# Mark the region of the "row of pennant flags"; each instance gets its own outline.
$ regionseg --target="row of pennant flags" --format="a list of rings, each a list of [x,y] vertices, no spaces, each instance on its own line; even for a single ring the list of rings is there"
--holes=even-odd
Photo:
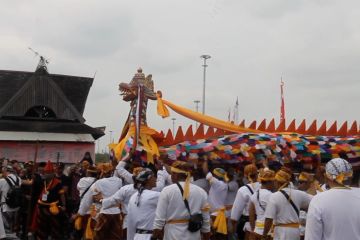
[[[353,164],[360,162],[360,136],[343,137],[333,136],[315,136],[303,135],[295,133],[287,134],[254,134],[244,133],[242,134],[236,134],[226,135],[219,138],[205,139],[201,139],[190,141],[185,141],[174,145],[161,147],[160,150],[163,154],[167,154],[170,159],[176,159],[181,158],[181,154],[185,152],[189,153],[190,157],[196,158],[205,153],[209,156],[210,159],[226,163],[235,163],[241,161],[250,161],[254,159],[260,160],[265,158],[269,160],[278,161],[282,163],[294,161],[299,161],[308,162],[319,161],[326,162],[331,159],[337,157],[347,158]]]
[[[194,134],[191,125],[187,130],[185,134],[180,126],[174,138],[171,129],[167,133],[165,137],[161,131],[159,138],[163,140],[158,142],[160,153],[168,156],[168,158],[174,160],[182,158],[185,152],[187,157],[197,158],[206,153],[211,160],[231,164],[246,161],[266,159],[283,163],[289,162],[300,161],[306,163],[311,163],[319,161],[326,162],[333,158],[340,157],[348,159],[355,166],[360,166],[360,135],[355,127],[356,122],[348,129],[345,123],[338,129],[334,124],[326,131],[327,135],[307,134],[309,132],[314,131],[318,132],[323,127],[318,128],[312,123],[308,129],[304,128],[304,121],[299,126],[300,131],[303,127],[303,133],[295,132],[287,132],[241,133],[233,133],[209,127],[205,134],[205,127],[201,124]],[[133,140],[131,137],[126,144],[124,151],[128,152],[132,148]],[[263,120],[257,129],[261,128],[265,125]],[[345,134],[329,135],[332,132]],[[141,152],[142,146],[138,146],[137,150]],[[293,121],[289,126],[294,125]]]

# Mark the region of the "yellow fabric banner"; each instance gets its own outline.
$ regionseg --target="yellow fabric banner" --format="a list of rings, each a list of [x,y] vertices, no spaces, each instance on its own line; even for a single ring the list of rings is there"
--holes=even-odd
[[[153,163],[153,157],[154,155],[159,156],[159,150],[157,145],[152,136],[153,135],[157,134],[156,130],[152,129],[147,126],[141,125],[140,128],[139,143],[147,153],[147,158],[150,163]],[[123,152],[126,143],[130,137],[134,138],[135,136],[135,126],[131,125],[129,130],[125,138],[122,139],[118,144],[114,145],[111,146],[114,152],[115,156],[115,157],[119,162],[124,156],[123,157]]]
[[[253,133],[259,133],[263,132],[258,130],[241,127],[231,123],[215,118],[210,116],[204,115],[198,112],[193,111],[189,109],[176,105],[168,101],[163,99],[158,95],[158,107],[157,105],[158,114],[164,118],[169,116],[169,112],[166,106],[170,107],[172,110],[181,115],[198,122],[208,126],[236,133],[250,132]]]

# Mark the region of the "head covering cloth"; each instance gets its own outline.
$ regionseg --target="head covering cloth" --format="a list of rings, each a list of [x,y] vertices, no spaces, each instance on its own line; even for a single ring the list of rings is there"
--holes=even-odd
[[[230,181],[229,180],[227,173],[224,169],[220,168],[216,168],[213,170],[213,174],[218,177],[222,179],[226,182]]]
[[[325,169],[326,173],[325,173],[327,178],[336,182],[339,184],[343,185],[344,180],[346,180],[353,175],[353,172],[351,164],[349,164],[349,162],[344,159],[340,158],[336,158],[331,160],[326,164]]]
[[[267,168],[263,168],[259,170],[258,180],[261,182],[274,181],[275,179],[275,172]]]
[[[252,175],[256,175],[258,173],[258,169],[255,164],[249,164],[245,166],[244,171],[244,175],[248,180],[251,183],[255,181],[250,177]]]
[[[138,192],[137,198],[135,203],[138,207],[140,204],[140,199],[141,195],[145,188],[144,185],[154,174],[152,170],[148,168],[146,168],[141,171],[135,176],[136,190],[137,188]]]
[[[313,182],[315,180],[313,175],[309,173],[305,172],[301,172],[299,175],[298,179],[299,181],[308,182]]]
[[[188,200],[190,192],[190,188],[191,172],[189,171],[190,167],[186,162],[179,161],[175,161],[172,165],[170,169],[171,173],[185,174],[186,176],[186,180],[185,180],[183,197],[184,201],[186,199]]]

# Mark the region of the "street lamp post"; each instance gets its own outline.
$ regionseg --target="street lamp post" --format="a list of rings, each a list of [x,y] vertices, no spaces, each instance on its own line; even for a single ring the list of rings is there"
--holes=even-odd
[[[199,106],[200,100],[194,100],[195,105],[195,109],[197,113],[199,110]],[[196,120],[195,124],[197,130],[198,127],[198,122]]]
[[[173,126],[173,130],[172,128],[173,132],[173,136],[175,137],[175,124],[176,118],[171,118]]]
[[[203,66],[203,86],[202,103],[202,114],[205,114],[205,94],[206,78],[206,68],[208,65],[206,63],[207,59],[209,59],[212,57],[209,55],[201,55],[200,57],[203,59],[204,63],[202,66]]]

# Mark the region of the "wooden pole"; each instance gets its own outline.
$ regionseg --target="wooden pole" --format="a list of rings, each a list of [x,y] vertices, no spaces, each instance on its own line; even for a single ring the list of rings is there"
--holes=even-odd
[[[32,200],[34,189],[35,176],[35,172],[38,155],[39,142],[37,139],[35,146],[35,152],[34,156],[33,165],[31,176],[31,182],[30,197],[27,212],[28,213],[27,218],[27,224],[26,229],[28,232],[31,224],[32,216],[33,215],[35,210],[31,208],[36,206],[32,206]]]

